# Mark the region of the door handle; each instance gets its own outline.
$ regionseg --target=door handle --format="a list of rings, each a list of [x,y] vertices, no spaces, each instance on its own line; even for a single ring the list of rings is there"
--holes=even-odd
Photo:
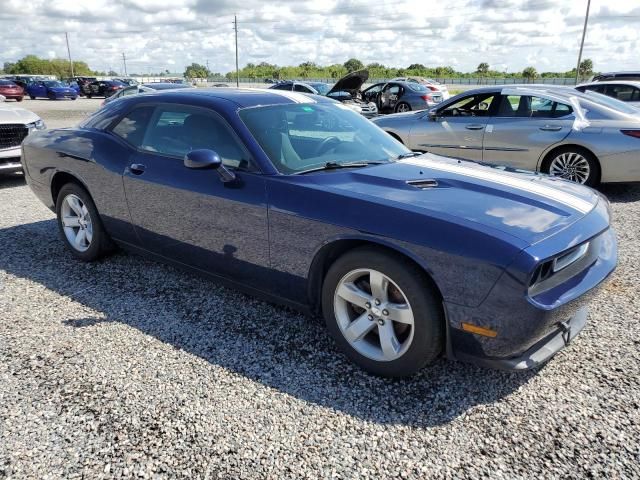
[[[470,124],[465,126],[465,128],[471,130],[480,130],[484,128],[484,125],[480,124]]]
[[[146,166],[142,164],[140,164],[134,163],[129,166],[129,170],[132,174],[139,175],[145,172]]]
[[[543,131],[559,131],[563,128],[560,126],[550,125],[546,125],[539,128],[539,129]]]

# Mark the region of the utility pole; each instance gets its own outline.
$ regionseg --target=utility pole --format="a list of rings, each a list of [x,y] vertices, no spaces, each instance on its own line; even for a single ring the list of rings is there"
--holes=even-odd
[[[580,46],[577,66],[576,71],[576,85],[579,83],[580,67],[583,50],[587,27],[589,15],[590,7],[591,0],[587,0],[587,7],[584,24],[582,37]]]
[[[70,64],[71,78],[75,77],[74,76],[74,70],[72,58],[71,56],[69,43],[68,34],[69,33],[65,32],[66,44],[68,52],[68,56]]]
[[[124,68],[124,74],[126,78],[128,76],[126,62],[126,56],[124,52],[123,51],[122,56]]]
[[[235,52],[236,74],[236,85],[238,89],[239,87],[239,78],[238,57],[238,30],[237,17],[238,16],[234,15],[234,19],[235,41]]]

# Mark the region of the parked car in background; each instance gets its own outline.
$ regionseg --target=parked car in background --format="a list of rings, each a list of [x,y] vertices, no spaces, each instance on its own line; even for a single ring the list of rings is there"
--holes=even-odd
[[[413,150],[542,172],[592,186],[602,182],[640,182],[640,115],[637,109],[622,102],[594,92],[580,93],[571,88],[539,86],[519,87],[503,87],[497,86],[471,90],[459,95],[428,111],[386,116],[372,120],[380,127]]]
[[[592,91],[612,97],[635,106],[640,106],[640,81],[600,81],[579,85],[575,88],[580,92]]]
[[[367,117],[372,117],[378,115],[378,109],[374,102],[368,101],[364,101],[360,95],[360,89],[368,78],[368,71],[362,70],[348,74],[337,81],[333,86],[323,82],[306,82],[285,80],[271,86],[269,89],[298,92],[326,96],[332,98],[341,102],[353,110]]]
[[[44,81],[36,81],[28,84],[26,92],[32,100],[38,98],[47,98],[51,100],[67,99],[76,100],[79,94],[72,88],[60,81],[48,80]]]
[[[594,76],[591,81],[594,82],[604,81],[619,80],[625,80],[640,81],[640,71],[624,71],[622,72],[614,72],[602,73]]]
[[[31,83],[35,81],[41,81],[46,79],[33,76],[19,75],[12,75],[14,76],[5,77],[4,80],[10,80],[21,87],[26,91],[27,86]]]
[[[85,96],[85,89],[84,87],[92,82],[96,81],[98,79],[95,77],[91,77],[77,76],[72,78],[67,79],[67,81],[70,85],[74,81],[78,86],[78,92],[80,96]]]
[[[127,85],[117,80],[97,80],[90,83],[85,83],[82,87],[82,91],[87,98],[98,97],[103,97],[107,98],[116,93],[120,90],[127,87]]]
[[[136,95],[136,94],[153,92],[161,90],[166,90],[188,88],[192,88],[188,85],[176,83],[163,83],[158,82],[152,83],[141,84],[124,88],[104,100],[102,106],[112,101],[125,96]]]
[[[400,77],[392,79],[391,81],[404,81],[420,83],[432,91],[441,93],[442,100],[446,100],[450,98],[450,95],[447,86],[438,82],[435,80],[427,78],[412,76],[407,77]]]
[[[6,99],[12,99],[18,102],[22,102],[24,95],[24,89],[20,86],[14,82],[9,80],[0,79],[0,94]]]
[[[375,103],[379,112],[384,113],[405,112],[415,110],[423,110],[434,106],[442,102],[442,93],[431,91],[425,86],[417,82],[395,81],[385,83],[378,83],[371,86],[364,90],[361,94],[363,100],[369,102]]]
[[[592,189],[530,173],[526,174],[430,155],[418,156],[361,116],[328,98],[266,89],[185,89],[123,98],[104,107],[77,127],[51,130],[28,137],[23,146],[23,162],[29,187],[46,206],[56,212],[60,236],[72,256],[84,261],[98,260],[116,244],[200,273],[287,305],[324,315],[327,328],[345,354],[364,369],[379,375],[397,377],[413,374],[442,354],[488,366],[516,370],[538,367],[571,342],[586,324],[589,296],[615,269],[617,253],[607,200]]]
[[[44,129],[45,125],[38,115],[30,111],[11,104],[1,103],[0,106],[0,175],[22,171],[22,167],[20,159],[22,142],[32,131]]]
[[[136,79],[130,78],[112,78],[112,80],[118,81],[126,85],[131,86],[135,86],[141,84]]]

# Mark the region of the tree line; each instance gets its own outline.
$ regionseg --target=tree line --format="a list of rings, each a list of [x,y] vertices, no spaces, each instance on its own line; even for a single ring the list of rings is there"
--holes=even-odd
[[[266,62],[255,64],[250,62],[238,72],[241,78],[256,79],[269,78],[275,80],[297,78],[310,78],[337,79],[351,72],[365,68],[368,68],[370,78],[389,78],[405,76],[413,76],[443,78],[466,78],[475,77],[498,78],[525,78],[532,81],[538,78],[572,78],[576,76],[576,68],[568,71],[538,73],[534,67],[530,66],[518,72],[505,72],[492,69],[489,63],[485,62],[480,63],[474,72],[460,72],[449,66],[426,67],[424,64],[414,63],[405,68],[388,67],[379,63],[364,64],[361,60],[353,58],[341,64],[322,66],[310,61],[302,63],[297,66],[280,66]],[[43,59],[33,55],[28,55],[16,62],[5,62],[1,73],[8,74],[32,74],[55,75],[59,78],[69,77],[71,72],[69,61],[65,59]],[[224,78],[231,80],[235,78],[235,71],[224,74],[210,71],[206,66],[197,63],[193,63],[186,67],[184,74],[185,78]],[[73,61],[74,74],[81,76],[99,75],[106,76],[117,76],[117,72],[111,71],[107,72],[93,71],[85,61]],[[585,58],[580,65],[580,77],[585,78],[593,74],[593,61]],[[164,71],[158,75],[167,75],[169,71]]]

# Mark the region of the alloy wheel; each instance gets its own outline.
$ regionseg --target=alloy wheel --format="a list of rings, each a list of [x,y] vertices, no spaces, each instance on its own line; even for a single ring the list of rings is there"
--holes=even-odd
[[[409,105],[404,103],[400,103],[402,104],[399,104],[396,110],[400,113],[410,111],[411,109]]]
[[[90,214],[85,204],[80,197],[73,194],[68,194],[63,201],[61,211],[61,220],[64,233],[70,245],[76,250],[80,252],[84,252],[88,250],[91,245],[93,237],[93,226]]]
[[[334,312],[340,331],[352,348],[362,355],[376,361],[392,361],[401,357],[410,347],[414,334],[414,315],[406,296],[393,280],[381,272],[370,269],[358,269],[349,272],[341,279],[336,288],[334,298]]]
[[[576,152],[564,152],[553,159],[550,164],[549,169],[549,175],[556,176],[582,184],[586,183],[590,177],[591,171],[590,165],[587,159],[582,155]]]

